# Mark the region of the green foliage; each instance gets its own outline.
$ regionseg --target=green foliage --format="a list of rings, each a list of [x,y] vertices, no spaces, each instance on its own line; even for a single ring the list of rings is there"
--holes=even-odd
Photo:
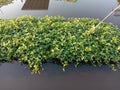
[[[1,7],[10,3],[12,3],[13,0],[0,0],[0,7]]]
[[[0,61],[6,60],[7,61],[11,61],[15,59],[19,60],[20,62],[27,63],[29,67],[33,70],[33,73],[36,73],[43,69],[42,64],[49,61],[49,58],[54,58],[55,62],[59,62],[63,66],[63,70],[65,70],[65,68],[69,63],[73,63],[76,62],[76,66],[82,62],[87,63],[93,64],[94,65],[111,64],[118,64],[120,60],[120,32],[118,28],[112,24],[103,22],[96,30],[91,30],[91,28],[95,27],[99,22],[100,21],[96,19],[86,18],[72,18],[66,19],[63,17],[58,16],[56,17],[48,17],[48,16],[41,18],[37,18],[30,16],[23,16],[25,17],[21,17],[14,19],[0,19]]]

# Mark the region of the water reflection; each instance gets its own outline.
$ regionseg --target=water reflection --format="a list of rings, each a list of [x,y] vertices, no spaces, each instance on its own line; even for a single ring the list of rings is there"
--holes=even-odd
[[[3,14],[3,12],[0,8],[0,13]]]
[[[49,0],[26,0],[22,8],[22,10],[48,10],[49,2]],[[20,1],[23,2],[23,0]]]
[[[120,5],[120,0],[118,0],[117,1]]]
[[[90,2],[87,0],[13,0],[13,3],[5,6],[2,6],[0,9],[3,11],[0,11],[0,18],[14,18],[26,15],[31,15],[37,17],[43,17],[47,15],[52,16],[56,16],[58,15],[63,16],[67,18],[72,17],[82,17],[99,18],[100,20],[109,13],[113,9],[118,5],[119,5],[120,0],[91,0]],[[120,26],[119,21],[120,23],[120,18],[115,16],[113,16],[114,14],[112,15],[104,22],[111,22],[115,24]],[[115,14],[117,13],[118,15],[118,12],[115,12]]]
[[[12,3],[13,0],[0,0],[0,13],[3,14],[3,10],[2,12],[1,7],[9,4]]]
[[[0,0],[0,8],[5,5],[9,4],[10,2],[11,4],[13,0]]]
[[[97,67],[93,67],[88,65],[82,65],[75,69],[73,65],[71,65],[66,68],[66,72],[62,72],[62,67],[58,66],[59,65],[51,64],[49,63],[45,65],[45,70],[39,75],[32,75],[31,76],[30,71],[26,65],[21,65],[21,64],[17,62],[12,62],[14,63],[4,63],[0,65],[0,90],[119,90],[120,88],[120,71],[113,72],[108,66]]]
[[[25,1],[24,5],[23,4],[22,10],[48,10],[49,4],[49,0],[25,0]],[[74,3],[78,1],[76,0],[60,0],[59,1],[72,2]],[[24,2],[23,0],[20,1],[23,2]],[[58,1],[58,0],[57,0],[57,1]]]
[[[23,2],[23,0],[20,1]]]
[[[65,0],[63,1],[73,2],[77,2],[77,0]]]
[[[78,1],[76,0],[56,0],[58,1],[62,1],[69,2],[73,2],[74,3]]]
[[[114,14],[114,16],[120,16],[120,8],[116,10]],[[120,4],[120,0],[117,0],[118,4],[117,6],[119,6]]]

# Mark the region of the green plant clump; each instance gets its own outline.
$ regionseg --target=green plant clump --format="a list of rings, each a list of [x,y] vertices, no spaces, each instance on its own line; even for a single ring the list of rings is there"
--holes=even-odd
[[[94,30],[90,29],[94,27],[100,22],[98,19],[86,18],[70,18],[66,19],[66,18],[60,16],[52,17],[47,16],[42,18],[37,18],[30,16],[25,16],[14,19],[0,19],[0,61],[11,61],[16,59],[20,61],[20,62],[27,63],[29,67],[33,70],[33,73],[36,73],[43,69],[43,63],[48,62],[51,58],[56,61],[54,62],[58,62],[63,66],[63,70],[70,63],[76,63],[76,66],[81,63],[89,63],[95,65],[112,64],[110,63],[115,64],[119,63],[120,59],[120,29],[110,23],[106,23],[104,22],[98,27]]]

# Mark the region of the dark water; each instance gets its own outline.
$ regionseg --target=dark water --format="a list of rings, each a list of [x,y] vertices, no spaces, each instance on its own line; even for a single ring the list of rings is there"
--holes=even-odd
[[[32,72],[24,65],[21,65],[21,64],[17,62],[12,62],[14,63],[4,63],[0,65],[0,90],[119,90],[120,88],[120,71],[114,72],[109,69],[108,66],[96,67],[97,68],[88,65],[84,65],[80,66],[76,69],[71,65],[67,68],[66,72],[62,72],[61,67],[61,66],[47,63],[49,64],[44,65],[45,69],[40,75],[33,75],[29,74]]]
[[[100,20],[104,17],[116,7],[120,4],[120,0],[90,0],[92,1],[84,0],[76,0],[76,2],[67,2],[71,0],[66,1],[64,0],[44,0],[49,3],[48,4],[42,3],[44,2],[40,3],[41,7],[40,10],[22,10],[23,7],[26,1],[29,1],[27,0],[13,0],[13,2],[7,5],[2,6],[0,9],[0,18],[13,18],[25,15],[32,15],[38,17],[42,17],[46,15],[53,16],[60,15],[66,17],[66,18],[71,17],[84,17],[99,18]],[[107,22],[111,22],[120,27],[120,11],[118,11],[116,12],[105,21]],[[44,9],[44,5],[45,7],[47,4],[48,8],[46,9]],[[42,1],[40,0],[34,0],[34,2],[38,1]],[[28,8],[32,7],[32,5],[31,4]]]

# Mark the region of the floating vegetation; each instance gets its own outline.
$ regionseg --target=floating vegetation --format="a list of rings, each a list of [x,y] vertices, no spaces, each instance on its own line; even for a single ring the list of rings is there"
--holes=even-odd
[[[52,58],[54,62],[58,62],[63,66],[63,70],[65,70],[65,68],[68,64],[72,63],[76,63],[75,66],[79,65],[81,63],[88,63],[94,65],[112,64],[112,68],[116,63],[119,67],[120,55],[120,29],[116,26],[110,23],[103,22],[92,32],[85,33],[89,30],[93,27],[94,27],[100,22],[98,19],[86,18],[69,18],[67,19],[63,17],[59,16],[55,17],[51,17],[47,16],[42,18],[37,18],[30,16],[23,16],[25,17],[21,17],[14,19],[0,19],[0,61],[11,61],[15,59],[21,61],[19,62],[27,63],[29,67],[33,70],[33,74],[41,71],[39,70],[43,70],[43,65],[45,62],[49,62]]]

